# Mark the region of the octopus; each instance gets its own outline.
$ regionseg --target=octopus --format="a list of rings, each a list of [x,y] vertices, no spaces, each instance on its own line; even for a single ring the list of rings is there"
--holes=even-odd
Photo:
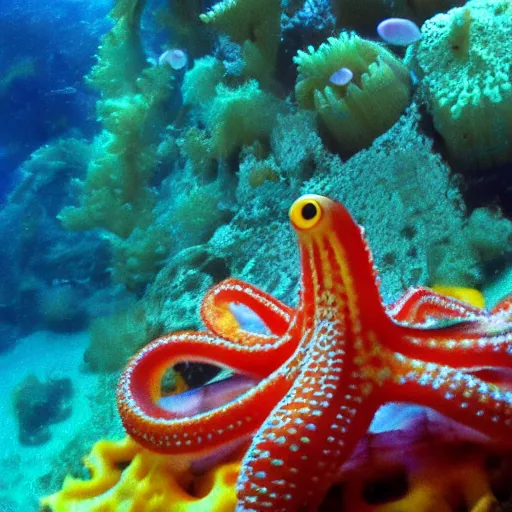
[[[130,360],[118,383],[117,406],[125,429],[135,441],[154,451],[195,461],[247,445],[237,484],[237,512],[315,511],[367,431],[379,407],[390,402],[411,403],[427,407],[505,446],[511,445],[512,423],[512,393],[503,383],[503,372],[512,367],[512,299],[508,297],[488,312],[424,288],[412,288],[393,304],[385,305],[380,295],[378,277],[363,231],[343,205],[322,195],[304,195],[293,203],[288,214],[297,238],[300,252],[301,280],[298,304],[294,309],[248,283],[232,278],[215,285],[206,295],[200,308],[205,331],[169,333],[148,344]],[[230,370],[238,376],[221,400],[206,407],[187,401],[182,411],[164,407],[160,389],[161,378],[169,367],[184,361],[206,363]],[[233,313],[233,305],[246,308],[257,316],[265,327],[259,332],[243,329]]]

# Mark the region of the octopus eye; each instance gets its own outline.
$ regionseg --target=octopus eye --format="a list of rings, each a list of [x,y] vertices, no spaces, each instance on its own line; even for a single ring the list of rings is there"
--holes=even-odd
[[[310,220],[312,219],[317,215],[318,211],[316,205],[312,202],[307,202],[302,208],[301,215],[302,213],[302,218],[305,220]]]
[[[310,196],[305,196],[298,199],[292,206],[290,210],[290,219],[295,228],[302,230],[306,230],[311,228],[318,224],[322,216],[322,209],[320,204],[317,200]]]

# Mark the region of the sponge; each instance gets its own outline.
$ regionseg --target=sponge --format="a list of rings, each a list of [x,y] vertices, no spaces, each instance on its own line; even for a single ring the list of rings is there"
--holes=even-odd
[[[452,162],[463,171],[488,169],[493,166],[512,162],[512,84],[511,80],[512,56],[510,49],[512,38],[512,3],[508,0],[471,0],[464,7],[452,9],[447,14],[440,14],[425,22],[422,28],[423,39],[410,50],[408,56],[420,80],[420,88],[433,119],[435,128],[443,137]]]

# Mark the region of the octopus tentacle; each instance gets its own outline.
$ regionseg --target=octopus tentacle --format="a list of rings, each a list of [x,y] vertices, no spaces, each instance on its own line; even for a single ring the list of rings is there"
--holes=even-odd
[[[395,321],[400,323],[404,322],[408,324],[423,324],[434,321],[439,324],[439,320],[456,320],[484,318],[489,315],[486,311],[463,302],[457,299],[441,295],[427,288],[419,287],[408,291],[397,301],[387,307],[387,312]]]
[[[492,315],[498,316],[505,319],[512,321],[512,295],[509,295],[503,299],[496,304],[490,311]]]
[[[415,359],[408,359],[397,354],[397,364],[393,371],[393,379],[385,383],[385,395],[391,400],[406,402],[411,402],[433,408],[458,422],[476,429],[494,440],[511,445],[512,423],[512,392],[506,391],[469,373],[461,371],[449,366],[428,363]]]
[[[354,449],[360,437],[360,433],[366,430],[375,411],[368,400],[364,409],[358,405],[362,402],[358,378],[349,384],[342,374],[322,374],[329,386],[338,386],[332,394],[329,387],[319,396],[320,391],[310,392],[312,377],[303,372],[287,395],[274,410],[258,431],[242,463],[242,471],[238,483],[239,511],[259,511],[268,508],[272,510],[316,510],[323,496],[337,475],[342,464]]]
[[[118,407],[125,429],[137,442],[157,452],[177,454],[202,455],[230,443],[233,438],[242,438],[254,432],[268,415],[274,406],[286,393],[291,384],[283,377],[266,378],[274,371],[276,362],[261,350],[252,350],[212,336],[206,333],[189,333],[185,332],[159,338],[148,345],[129,362],[120,379],[117,396]],[[232,401],[216,409],[190,417],[181,417],[158,406],[157,402],[160,397],[160,381],[167,368],[182,361],[206,362],[230,368],[238,373],[264,379],[254,388]],[[265,400],[260,399],[259,392],[265,393]]]
[[[201,316],[206,328],[216,335],[236,343],[250,346],[275,344],[280,338],[288,329],[294,315],[294,310],[276,299],[253,286],[237,279],[226,279],[210,289],[203,301],[201,308]],[[230,309],[230,304],[243,304],[258,316],[269,330],[269,334],[252,333],[242,328]]]
[[[495,317],[491,316],[475,321],[465,321],[450,326],[428,329],[402,326],[402,335],[396,348],[407,356],[430,361],[439,364],[446,364],[458,368],[465,368],[483,366],[512,367],[512,323],[499,321]]]

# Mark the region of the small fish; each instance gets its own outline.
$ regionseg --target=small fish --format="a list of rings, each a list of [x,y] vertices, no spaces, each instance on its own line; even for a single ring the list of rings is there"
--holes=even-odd
[[[386,43],[398,46],[408,46],[420,40],[422,36],[419,28],[413,21],[401,18],[388,18],[379,23],[377,27],[377,33]]]
[[[47,93],[46,92],[46,96],[61,95],[73,95],[77,93],[77,89],[74,87],[69,86],[63,88],[51,90]]]
[[[167,64],[175,70],[179,70],[183,68],[187,65],[188,61],[187,54],[182,50],[178,48],[174,49],[168,50],[161,54],[158,60],[159,65],[163,66]]]

